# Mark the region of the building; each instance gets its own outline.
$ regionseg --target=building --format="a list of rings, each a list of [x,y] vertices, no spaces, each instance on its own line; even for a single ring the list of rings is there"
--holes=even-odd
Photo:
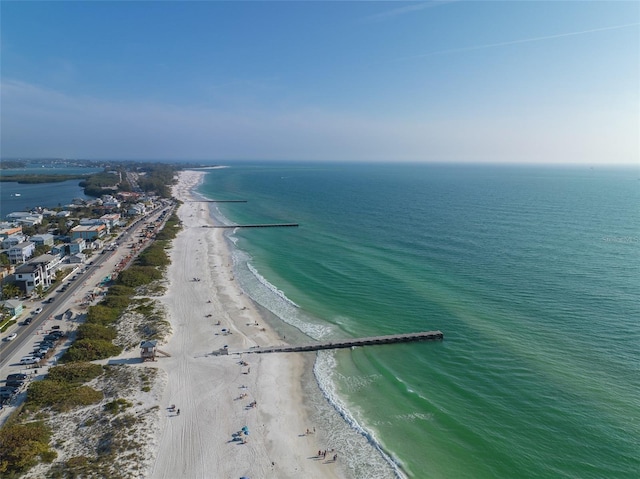
[[[0,306],[8,311],[12,318],[18,317],[22,314],[23,310],[23,305],[22,301],[18,300],[8,300],[0,302]]]
[[[70,255],[68,260],[70,264],[84,264],[86,260],[86,255],[83,253],[75,253],[77,254]]]
[[[106,234],[106,226],[103,224],[98,224],[94,225],[79,225],[71,229],[71,239],[78,239],[91,240],[95,239],[100,238]]]
[[[23,225],[33,226],[42,223],[43,217],[41,214],[26,212],[14,212],[7,215],[7,219],[16,223]]]
[[[27,237],[21,233],[16,233],[18,234],[13,234],[3,239],[1,244],[3,249],[9,249],[23,242],[27,241]]]
[[[48,233],[44,233],[44,234],[35,235],[30,238],[30,241],[34,242],[37,246],[53,246],[54,242],[54,236]]]
[[[53,255],[57,256],[61,258],[65,256],[68,252],[68,245],[62,244],[58,244],[60,245],[54,245],[51,249],[50,254]]]
[[[78,238],[71,241],[68,246],[68,251],[71,255],[80,253],[86,249],[87,249],[87,245],[85,240],[81,238]]]
[[[25,292],[26,295],[30,295],[35,289],[41,286],[43,290],[48,289],[55,279],[55,273],[62,258],[52,255],[46,254],[38,257],[31,261],[16,268],[14,276],[16,285]]]
[[[23,263],[34,254],[35,248],[35,244],[29,241],[25,241],[10,248],[7,253],[11,264]]]
[[[152,341],[146,340],[148,341],[142,341],[140,345],[141,353],[141,357],[143,361],[148,361],[146,360],[155,361],[156,354],[157,341]]]
[[[130,216],[135,216],[144,215],[146,212],[146,206],[142,203],[137,203],[131,206],[130,206],[126,213]]]
[[[22,233],[22,225],[16,225],[6,222],[0,223],[0,238],[5,239],[10,236]]]
[[[58,268],[62,261],[60,257],[56,255],[48,254],[43,254],[29,261],[29,264],[40,265],[43,272],[44,288],[49,288],[54,281],[56,272]]]
[[[120,214],[116,213],[112,213],[114,214],[106,214],[100,217],[100,220],[110,229],[114,227],[118,226],[120,219]]]
[[[16,268],[14,276],[15,278],[15,283],[26,295],[30,295],[36,288],[42,285],[44,290],[43,281],[43,269],[38,265],[34,265],[27,263]]]

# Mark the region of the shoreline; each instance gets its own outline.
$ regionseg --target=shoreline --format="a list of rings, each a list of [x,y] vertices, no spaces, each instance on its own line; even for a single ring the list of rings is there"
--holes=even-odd
[[[168,378],[160,407],[161,414],[158,432],[157,453],[147,477],[159,478],[180,477],[239,477],[303,477],[346,478],[338,458],[317,456],[318,451],[333,448],[319,442],[320,436],[313,433],[317,426],[312,423],[303,399],[302,384],[305,360],[300,354],[285,355],[210,356],[210,352],[227,346],[232,351],[258,345],[278,344],[282,340],[260,313],[253,302],[235,282],[229,247],[221,230],[200,227],[213,223],[207,205],[184,202],[177,211],[184,226],[170,249],[171,264],[167,270],[168,292],[160,299],[167,310],[173,333],[163,347],[172,357],[159,359],[156,366],[165,371]],[[174,196],[183,201],[197,200],[195,191],[206,173],[188,170],[180,173],[179,182],[174,188]],[[181,411],[179,416],[167,409],[173,404]],[[233,437],[245,428],[250,433]]]

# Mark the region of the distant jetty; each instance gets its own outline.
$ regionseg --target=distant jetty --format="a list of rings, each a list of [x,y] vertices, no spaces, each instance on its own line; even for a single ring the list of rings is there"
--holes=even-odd
[[[203,225],[202,228],[222,228],[226,229],[243,228],[263,228],[286,227],[297,227],[300,225],[297,223],[275,223],[273,224],[251,224],[229,225]]]
[[[245,203],[248,201],[246,200],[191,200],[186,202],[190,203]]]

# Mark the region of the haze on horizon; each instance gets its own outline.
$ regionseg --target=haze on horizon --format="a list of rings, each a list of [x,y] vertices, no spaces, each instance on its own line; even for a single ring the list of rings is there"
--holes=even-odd
[[[389,2],[1,2],[1,157],[47,157],[111,159],[260,160],[468,162],[566,164],[640,164],[640,5],[636,2],[571,2],[397,1]]]

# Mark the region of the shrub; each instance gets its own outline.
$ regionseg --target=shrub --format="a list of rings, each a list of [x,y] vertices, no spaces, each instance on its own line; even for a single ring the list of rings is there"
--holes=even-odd
[[[125,399],[121,398],[108,402],[104,407],[105,410],[113,414],[116,414],[128,408],[133,406],[133,404]]]
[[[99,324],[94,324],[84,323],[78,327],[77,334],[77,340],[87,339],[98,340],[102,340],[111,341],[116,338],[117,334],[116,330],[112,328],[103,326]]]
[[[121,348],[106,340],[99,340],[83,339],[74,342],[61,359],[62,362],[85,361],[90,361],[109,358],[109,357],[116,356],[122,352]]]
[[[117,283],[123,285],[131,287],[136,287],[141,286],[162,278],[162,272],[151,266],[133,266],[123,271],[118,275]]]
[[[119,315],[119,311],[104,306],[100,304],[89,308],[87,313],[87,317],[86,321],[89,323],[105,325],[105,326],[113,323],[117,320]]]
[[[48,380],[65,382],[71,384],[83,384],[99,376],[103,373],[103,369],[100,365],[84,362],[77,362],[75,363],[52,367],[49,371],[47,378]]]
[[[0,473],[5,474],[18,474],[24,472],[37,463],[39,458],[46,461],[52,460],[55,456],[55,452],[50,449],[48,444],[51,434],[50,429],[40,421],[26,424],[15,424],[7,425],[0,430]]]
[[[35,382],[28,388],[26,407],[28,409],[35,407],[50,407],[56,411],[66,411],[74,407],[81,406],[86,406],[101,401],[103,397],[103,393],[87,386],[80,386],[74,387],[65,382],[46,379],[42,381]]]

